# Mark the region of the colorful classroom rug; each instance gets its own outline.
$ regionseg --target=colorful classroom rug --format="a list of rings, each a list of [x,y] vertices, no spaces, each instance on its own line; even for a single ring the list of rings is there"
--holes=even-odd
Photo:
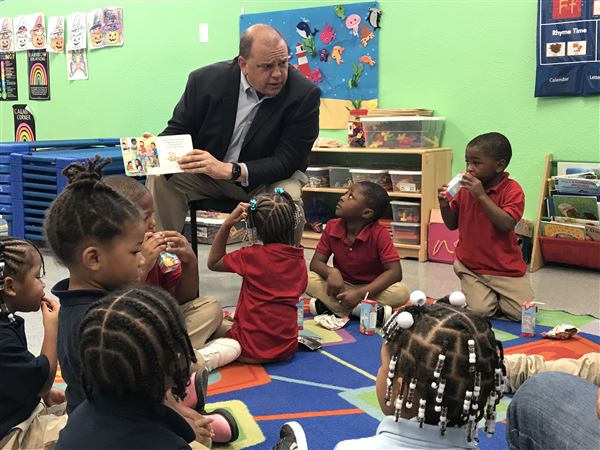
[[[256,449],[271,449],[278,437],[279,430],[283,423],[290,420],[298,421],[305,429],[310,450],[330,450],[341,440],[373,435],[382,417],[375,394],[375,377],[379,367],[382,338],[378,335],[368,336],[360,334],[357,320],[353,320],[343,329],[336,332],[328,331],[318,326],[307,316],[302,334],[321,337],[324,347],[316,352],[300,351],[292,361],[267,365],[261,367],[236,364],[212,374],[209,379],[209,409],[212,402],[218,402],[219,407],[227,407],[238,419],[244,432],[235,445],[214,447],[229,449],[249,448]],[[543,354],[548,361],[563,357],[577,358],[590,351],[600,351],[600,321],[590,316],[575,316],[561,311],[539,311],[535,338],[520,338],[520,324],[501,320],[493,320],[496,337],[503,342],[506,353]],[[505,417],[510,398],[506,396],[499,406],[497,430],[493,438],[489,438],[480,430],[480,449],[507,449]],[[565,341],[541,339],[540,333],[559,323],[570,323],[582,330],[575,338]]]
[[[332,450],[338,441],[373,435],[382,417],[375,394],[375,380],[380,361],[381,336],[377,335],[368,336],[360,334],[357,320],[351,320],[344,329],[334,332],[321,328],[307,315],[302,334],[321,337],[324,347],[317,352],[299,351],[292,361],[261,366],[234,364],[211,374],[209,378],[209,395],[207,409],[226,408],[235,416],[240,426],[240,439],[229,445],[214,445],[218,449],[271,449],[277,440],[280,428],[286,421],[295,420],[302,424],[311,450]],[[591,351],[600,352],[600,321],[590,316],[577,316],[558,311],[539,311],[535,338],[520,338],[520,324],[501,320],[493,320],[496,337],[503,342],[506,353],[542,354],[548,361],[564,357],[577,358]],[[480,449],[507,449],[505,419],[510,397],[505,397],[498,408],[498,422],[495,437],[489,438],[479,429]],[[582,332],[568,341],[541,339],[540,333],[559,323],[575,324]],[[58,373],[57,382],[63,381]]]

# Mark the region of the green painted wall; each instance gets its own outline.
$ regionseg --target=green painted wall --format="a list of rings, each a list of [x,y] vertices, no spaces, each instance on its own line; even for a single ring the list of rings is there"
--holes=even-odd
[[[544,155],[551,151],[558,160],[600,160],[600,97],[534,99],[536,21],[537,1],[382,0],[380,6],[383,12],[380,52],[380,107],[425,107],[447,117],[444,145],[453,148],[455,153],[453,173],[462,169],[465,143],[479,133],[495,130],[505,133],[513,144],[514,155],[509,171],[526,189],[526,217],[534,218],[536,214]],[[90,80],[67,82],[65,54],[50,56],[52,101],[28,101],[26,53],[18,53],[20,102],[29,104],[35,116],[38,139],[64,139],[134,135],[146,130],[157,132],[163,128],[183,89],[188,72],[200,66],[234,56],[237,52],[238,18],[242,7],[249,13],[306,6],[322,6],[336,2],[305,1],[143,1],[40,1],[6,0],[0,3],[0,15],[12,16],[40,11],[50,16],[115,5],[124,7],[126,43],[124,47],[97,50],[89,54]],[[1,102],[0,107],[0,141],[14,139],[10,103]],[[209,44],[199,44],[198,23],[209,23]],[[321,135],[345,139],[344,132],[324,130]]]

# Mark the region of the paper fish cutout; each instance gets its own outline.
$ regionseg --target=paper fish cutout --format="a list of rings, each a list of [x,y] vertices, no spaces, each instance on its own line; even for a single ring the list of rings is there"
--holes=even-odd
[[[364,55],[359,58],[359,62],[367,64],[370,66],[373,66],[377,63],[368,55]]]
[[[342,5],[336,5],[332,8],[334,9],[334,14],[342,20],[344,20],[346,16],[345,15],[345,7]]]
[[[328,44],[335,39],[335,31],[333,27],[326,22],[325,24],[325,28],[320,34],[320,38],[323,44],[327,45]]]

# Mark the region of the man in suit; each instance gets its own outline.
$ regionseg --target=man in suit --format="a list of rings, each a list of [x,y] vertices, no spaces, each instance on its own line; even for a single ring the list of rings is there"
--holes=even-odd
[[[241,37],[239,56],[233,60],[216,63],[196,70],[190,74],[185,90],[162,135],[190,134],[195,149],[177,161],[184,172],[170,176],[148,177],[147,185],[155,199],[157,224],[160,229],[182,230],[188,208],[188,200],[207,199],[231,199],[237,201],[247,201],[260,193],[271,192],[280,185],[301,205],[301,190],[307,180],[305,173],[312,145],[319,133],[319,112],[320,90],[296,70],[288,70],[288,47],[282,35],[275,28],[258,23],[248,28]],[[296,236],[299,243],[303,219]]]

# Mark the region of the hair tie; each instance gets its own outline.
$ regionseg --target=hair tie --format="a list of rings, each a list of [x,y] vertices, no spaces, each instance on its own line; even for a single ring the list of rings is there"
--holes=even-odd
[[[454,306],[461,307],[466,307],[467,304],[465,295],[460,291],[453,291],[449,296],[449,303]]]
[[[396,323],[400,328],[407,329],[411,328],[414,323],[414,319],[412,314],[410,312],[406,311],[401,311],[396,318]]]

